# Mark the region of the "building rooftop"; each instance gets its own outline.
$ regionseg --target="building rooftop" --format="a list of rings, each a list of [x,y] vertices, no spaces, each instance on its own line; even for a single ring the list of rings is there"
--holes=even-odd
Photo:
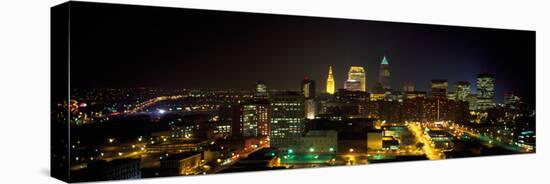
[[[384,56],[382,61],[381,64],[389,65],[387,64],[389,64],[385,56]]]

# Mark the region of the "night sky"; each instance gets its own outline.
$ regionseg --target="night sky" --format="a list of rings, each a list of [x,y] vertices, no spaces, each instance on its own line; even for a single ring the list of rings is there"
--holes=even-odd
[[[350,66],[354,65],[366,67],[368,88],[372,88],[377,80],[379,64],[385,54],[389,62],[392,88],[402,90],[404,81],[414,81],[417,90],[428,90],[430,79],[448,79],[450,85],[459,80],[469,81],[475,93],[475,75],[484,71],[495,74],[497,100],[501,102],[504,91],[513,91],[528,102],[535,102],[535,32],[510,30],[473,28],[322,18],[228,12],[171,8],[83,3],[72,3],[71,14],[71,86],[78,88],[111,87],[210,88],[224,88],[253,89],[256,80],[264,80],[269,88],[298,90],[301,81],[306,75],[317,82],[317,91],[324,91],[329,64],[333,66],[337,89],[342,87]]]

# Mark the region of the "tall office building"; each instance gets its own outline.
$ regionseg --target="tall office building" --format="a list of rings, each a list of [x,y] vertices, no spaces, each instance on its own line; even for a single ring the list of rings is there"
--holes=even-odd
[[[316,92],[315,88],[316,88],[314,80],[310,80],[307,76],[302,80],[301,85],[301,90],[302,94],[306,99],[315,98]]]
[[[331,95],[335,93],[335,81],[333,75],[332,66],[329,66],[329,71],[326,84],[326,92]]]
[[[477,98],[478,110],[485,110],[490,108],[495,107],[494,94],[494,87],[495,87],[493,74],[487,73],[482,73],[477,75],[477,81],[476,85],[478,94]]]
[[[384,56],[381,62],[379,70],[379,76],[378,81],[382,88],[382,89],[387,90],[391,89],[390,82],[390,77],[389,64],[385,56]]]
[[[254,102],[246,103],[242,105],[241,125],[242,131],[242,135],[247,137],[252,136],[250,137],[261,136],[265,136],[269,135],[269,103],[266,101],[259,102]]]
[[[315,116],[317,116],[317,105],[315,100],[313,99],[305,99],[304,101],[305,115],[306,119],[315,119]]]
[[[278,148],[288,148],[289,145],[293,145],[297,137],[301,136],[305,128],[305,122],[304,101],[303,97],[299,93],[289,92],[282,92],[275,94],[271,95],[270,100],[270,146]]]
[[[519,108],[519,106],[522,102],[520,97],[516,96],[512,91],[508,91],[504,93],[504,104],[509,107],[513,109]]]
[[[471,112],[472,111],[478,110],[478,106],[477,102],[478,102],[477,94],[471,94],[467,96],[466,100],[468,103],[468,108]]]
[[[304,103],[305,109],[305,117],[308,119],[314,119],[316,115],[316,104],[314,99],[315,97],[315,81],[313,80],[308,79],[307,75],[303,81],[302,79],[301,88],[301,92],[303,96],[305,99]]]
[[[470,95],[471,91],[470,87],[470,83],[466,81],[459,81],[454,84],[454,91],[456,96],[456,100],[461,101],[467,101],[468,95]]]
[[[254,94],[254,98],[259,99],[267,99],[269,97],[267,89],[267,85],[262,81],[257,81],[256,84],[255,92]]]
[[[366,74],[365,70],[363,67],[357,66],[351,66],[351,67],[348,73],[348,81],[358,81],[360,86],[359,91],[367,92],[366,91],[367,87]],[[352,91],[357,91],[355,90],[354,90]]]
[[[447,80],[439,79],[435,79],[431,81],[431,89],[430,96],[433,98],[447,99],[448,82]]]

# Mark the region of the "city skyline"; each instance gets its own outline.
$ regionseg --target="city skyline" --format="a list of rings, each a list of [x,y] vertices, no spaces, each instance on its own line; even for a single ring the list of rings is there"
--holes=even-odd
[[[487,72],[495,74],[495,97],[502,102],[505,91],[513,91],[528,102],[534,102],[534,73],[528,71],[534,71],[534,33],[526,31],[427,25],[419,24],[380,22],[297,16],[282,16],[262,14],[251,16],[247,13],[212,11],[220,14],[213,14],[191,9],[158,9],[117,7],[113,5],[95,6],[77,6],[73,17],[82,21],[74,22],[72,30],[79,33],[72,36],[72,45],[77,48],[72,55],[72,60],[78,60],[71,75],[75,87],[106,87],[115,88],[138,87],[177,88],[229,88],[252,89],[256,80],[263,80],[273,89],[284,89],[299,90],[299,81],[305,76],[318,82],[316,91],[324,91],[327,67],[332,65],[337,89],[344,88],[349,66],[365,67],[368,89],[373,88],[377,81],[380,61],[386,56],[392,72],[390,85],[394,89],[401,89],[406,82],[413,81],[418,91],[428,91],[431,79],[446,79],[451,83],[465,81],[475,84],[477,74]],[[98,70],[103,71],[101,76],[88,77]],[[183,23],[197,23],[190,28]],[[101,7],[102,14],[93,13]],[[201,76],[199,81],[191,76]],[[238,73],[246,73],[247,77],[243,77]],[[122,16],[118,11],[126,11]],[[104,44],[112,42],[117,44]]]
[[[420,160],[438,160],[469,157],[536,153],[534,31],[522,31],[353,20],[125,5],[79,2],[70,1],[52,8],[51,91],[51,176],[69,182],[202,175],[248,171],[273,170],[371,164]]]

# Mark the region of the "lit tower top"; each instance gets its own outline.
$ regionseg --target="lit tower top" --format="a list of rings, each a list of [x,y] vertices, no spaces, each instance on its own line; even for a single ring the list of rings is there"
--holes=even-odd
[[[359,66],[351,66],[351,67],[348,73],[348,81],[359,81],[360,85],[360,89],[358,90],[365,92],[366,90],[366,73],[364,68]]]
[[[328,75],[327,80],[326,92],[329,94],[334,94],[335,92],[335,81],[333,76],[332,67],[333,66],[329,66],[329,71]]]
[[[389,65],[388,61],[385,56],[384,56],[381,62],[380,68],[379,71],[379,77],[378,81],[381,85],[383,89],[391,89],[390,82],[390,76]]]
[[[385,56],[384,56],[382,61],[381,64],[385,65],[389,65],[389,64]]]

